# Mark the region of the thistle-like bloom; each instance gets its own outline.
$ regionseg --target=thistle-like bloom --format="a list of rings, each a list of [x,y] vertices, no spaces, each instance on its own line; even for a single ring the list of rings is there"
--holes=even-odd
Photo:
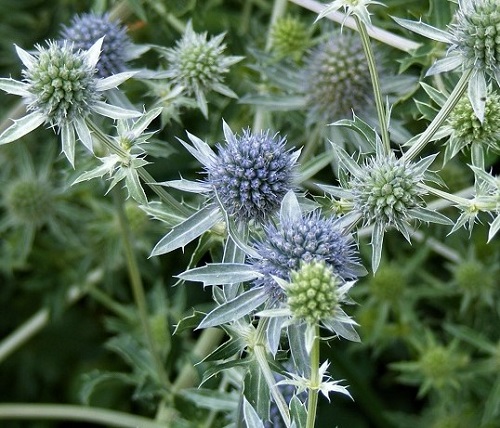
[[[433,66],[428,70],[427,76],[460,68],[463,72],[469,69],[472,73],[468,87],[468,96],[476,115],[480,121],[484,120],[486,104],[488,80],[495,80],[500,86],[500,40],[498,36],[500,32],[500,3],[496,0],[458,0],[459,6],[448,32],[435,28],[427,24],[401,19],[395,19],[399,24],[408,29],[437,41],[449,44],[450,46],[446,57],[435,62]]]
[[[359,36],[346,32],[338,34],[322,44],[310,54],[303,72],[304,92],[309,115],[313,120],[328,123],[351,115],[353,109],[357,111],[371,104],[372,95],[371,82],[369,70]]]
[[[321,11],[317,17],[316,21],[332,13],[336,12],[341,8],[343,8],[346,16],[355,15],[367,26],[371,25],[370,14],[368,11],[368,7],[370,4],[383,5],[383,3],[371,0],[334,0]]]
[[[56,129],[61,135],[62,149],[71,164],[74,164],[75,144],[75,132],[86,147],[92,152],[92,140],[86,120],[92,112],[115,119],[137,117],[140,113],[111,105],[101,100],[102,92],[114,88],[134,74],[133,72],[125,72],[103,79],[97,79],[95,75],[102,39],[100,39],[87,51],[75,51],[72,45],[67,43],[48,42],[47,47],[37,46],[38,53],[33,55],[16,46],[18,55],[26,68],[23,72],[24,82],[19,82],[13,79],[0,79],[0,89],[12,94],[21,96],[27,106],[28,114],[10,127],[0,135],[0,144],[10,143],[20,138],[43,124],[48,124]]]
[[[350,204],[351,211],[344,221],[353,224],[362,219],[364,226],[373,225],[372,244],[373,248],[372,259],[372,266],[374,273],[377,269],[380,262],[384,232],[388,227],[395,227],[409,242],[412,231],[410,224],[412,219],[449,225],[451,221],[441,214],[424,207],[423,195],[427,193],[423,186],[425,179],[424,175],[436,156],[429,156],[416,163],[407,162],[402,159],[397,159],[393,152],[387,155],[379,154],[368,158],[362,166],[358,165],[343,149],[333,146],[339,157],[341,169],[350,174],[350,178],[342,181],[342,187],[330,186],[321,186],[324,190],[332,195],[343,199],[345,203]]]
[[[339,304],[340,297],[338,291],[343,281],[322,260],[308,263],[302,263],[300,269],[290,273],[290,281],[285,287],[285,292],[288,306],[293,317],[314,325],[332,316]]]
[[[280,58],[285,57],[291,57],[298,61],[311,43],[311,32],[304,22],[292,16],[286,16],[278,19],[273,25],[271,29],[271,44],[273,52]]]
[[[465,149],[470,149],[472,154],[472,164],[481,168],[484,163],[484,152],[490,149],[496,152],[500,152],[500,95],[495,92],[490,92],[486,101],[484,119],[482,122],[476,117],[470,101],[467,97],[463,97],[457,104],[455,108],[448,117],[447,124],[440,130],[439,137],[449,136],[449,140],[446,143],[446,148],[444,157],[445,161],[449,160],[461,151]]]
[[[194,32],[191,21],[187,25],[183,37],[177,42],[175,47],[161,50],[170,65],[164,75],[174,83],[183,87],[188,95],[195,95],[199,107],[206,118],[208,113],[206,93],[210,91],[217,92],[228,97],[237,98],[236,94],[223,83],[225,74],[229,71],[229,67],[242,60],[241,56],[228,56],[222,55],[226,47],[223,43],[224,33],[207,40],[207,33],[198,34]]]
[[[285,295],[283,290],[276,281],[277,277],[289,282],[291,272],[300,269],[301,263],[306,262],[323,261],[337,275],[343,279],[354,279],[364,274],[364,269],[358,262],[352,237],[343,230],[334,217],[326,218],[317,211],[302,215],[300,206],[295,198],[287,212],[282,209],[278,228],[272,221],[264,226],[265,235],[255,245],[256,250],[260,257],[253,261],[255,269],[263,275],[254,281],[255,286],[264,287],[268,295],[274,300],[284,300]]]
[[[285,139],[277,135],[271,136],[269,130],[254,134],[245,129],[242,136],[235,135],[224,121],[223,126],[226,145],[218,145],[218,153],[215,153],[209,145],[188,132],[188,137],[193,146],[179,139],[186,149],[204,166],[207,176],[204,181],[194,182],[183,179],[160,183],[162,185],[186,191],[205,195],[210,201],[194,218],[204,219],[196,228],[197,232],[188,236],[193,239],[203,233],[223,218],[229,223],[247,224],[252,221],[262,222],[278,210],[284,196],[293,186],[294,171],[299,151],[288,151],[285,146]],[[153,251],[152,255],[158,255],[187,244],[184,240],[176,241],[176,247],[171,246],[170,242],[178,233],[175,228],[159,242]],[[184,226],[182,222],[177,230],[182,231]],[[193,222],[193,218],[188,218],[186,222]],[[228,225],[230,231],[232,225]]]
[[[278,209],[284,196],[292,188],[293,171],[296,155],[285,148],[286,139],[276,134],[272,137],[268,131],[253,134],[247,128],[241,137],[228,132],[226,146],[218,145],[218,157],[207,166],[208,181],[213,188],[227,213],[243,222],[253,220],[261,222]]]
[[[73,43],[75,49],[88,50],[98,40],[103,37],[102,50],[97,66],[97,76],[105,78],[126,70],[126,65],[132,45],[125,28],[119,22],[111,21],[108,13],[103,15],[92,13],[86,13],[72,17],[71,26],[64,26],[61,35],[62,39]]]

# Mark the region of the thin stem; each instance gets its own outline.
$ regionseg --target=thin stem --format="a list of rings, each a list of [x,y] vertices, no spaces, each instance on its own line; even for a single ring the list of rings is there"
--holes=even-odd
[[[266,52],[270,50],[272,46],[272,40],[271,36],[273,27],[275,23],[280,17],[284,15],[286,8],[288,0],[275,0],[273,6],[270,22],[268,26],[268,31],[266,41],[265,50]],[[258,132],[260,130],[264,128],[265,122],[265,117],[266,113],[269,114],[265,109],[259,106],[257,108],[254,116],[253,127],[254,132]]]
[[[287,404],[277,385],[267,360],[265,338],[266,327],[269,320],[268,318],[261,318],[257,327],[255,343],[253,348],[256,359],[267,383],[272,396],[284,422],[287,428],[291,426],[291,419]]]
[[[143,417],[106,409],[84,406],[57,404],[59,405],[46,404],[14,403],[12,404],[0,404],[0,420],[11,419],[34,419],[38,420],[43,419],[74,421],[81,421],[108,426],[127,428],[164,428],[165,424],[157,423],[150,419]]]
[[[447,118],[465,92],[467,88],[468,83],[473,72],[472,68],[464,72],[451,94],[436,116],[419,138],[402,157],[406,161],[412,160],[428,143]]]
[[[421,44],[396,35],[392,33],[374,26],[370,26],[367,30],[370,37],[395,48],[406,52],[410,52],[421,46]],[[346,15],[339,12],[335,12],[326,16],[326,18],[341,24],[344,26],[355,30],[357,27],[355,20],[351,17],[346,17]],[[304,8],[319,14],[325,7],[325,3],[320,3],[314,0],[288,0]]]
[[[359,32],[370,73],[375,101],[383,147],[383,151],[386,155],[390,153],[390,142],[386,119],[385,108],[382,97],[378,73],[373,52],[371,45],[370,38],[367,31],[366,25],[361,21],[357,15],[353,15]]]
[[[50,322],[50,310],[47,308],[42,308],[33,315],[0,342],[0,363],[4,360],[27,342],[34,336],[40,332]],[[68,306],[73,304],[81,298],[85,292],[85,288],[92,288],[95,284],[101,280],[103,273],[101,269],[90,272],[82,285],[75,285],[70,287],[66,299],[66,303]]]
[[[159,351],[154,341],[150,326],[148,310],[144,289],[140,272],[134,250],[132,244],[132,238],[127,219],[123,208],[123,204],[121,198],[115,191],[113,195],[117,211],[123,242],[123,246],[131,285],[135,303],[136,304],[147,345],[154,361],[159,379],[162,385],[167,386],[169,382]]]
[[[201,360],[204,358],[216,349],[224,335],[224,330],[213,328],[208,328],[202,332],[201,336],[198,339],[192,351],[192,355]],[[172,386],[172,392],[175,393],[183,389],[194,386],[199,378],[197,371],[195,370],[191,361],[186,363],[178,376]]]
[[[315,423],[319,388],[321,381],[319,371],[320,350],[319,345],[319,328],[316,324],[314,328],[314,341],[310,356],[311,376],[308,397],[308,402],[307,419],[306,428],[314,428]]]
[[[191,215],[191,212],[180,203],[161,187],[156,181],[144,168],[140,167],[137,170],[140,177],[151,189],[163,201],[180,217],[179,220],[181,221]],[[116,154],[124,159],[128,159],[130,155],[100,130],[101,129],[90,120],[86,122],[93,134],[103,145],[107,147],[110,152]]]

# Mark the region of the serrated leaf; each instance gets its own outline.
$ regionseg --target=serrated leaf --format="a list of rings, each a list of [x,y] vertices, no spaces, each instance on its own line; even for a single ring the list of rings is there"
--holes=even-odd
[[[305,404],[301,402],[299,398],[295,394],[291,399],[289,404],[290,410],[290,414],[292,419],[292,423],[295,423],[296,428],[306,428],[307,418],[307,409]]]
[[[0,145],[10,143],[17,140],[37,128],[45,122],[45,117],[39,112],[35,111],[35,112],[29,114],[18,120],[15,120],[13,124],[4,131],[0,136]]]
[[[170,226],[174,226],[179,224],[186,220],[186,218],[181,216],[177,215],[169,209],[161,202],[156,201],[152,201],[145,205],[141,205],[140,208],[150,216],[155,219],[163,222]]]
[[[207,206],[194,214],[181,223],[173,227],[171,231],[160,240],[153,249],[150,256],[155,256],[167,253],[179,248],[183,247],[207,231],[218,222],[221,220],[221,214],[219,208],[212,206]]]
[[[500,229],[500,215],[497,215],[493,222],[490,225],[490,227],[488,235],[488,242],[490,242],[494,237]]]
[[[381,258],[383,242],[385,230],[384,225],[380,221],[376,221],[373,227],[371,244],[372,248],[372,270],[374,274],[377,270],[379,266]]]
[[[130,168],[126,168],[125,184],[128,191],[128,195],[134,199],[134,200],[140,204],[146,205],[148,201],[144,190],[141,184],[138,173],[137,173],[136,169]]]
[[[0,78],[0,89],[10,94],[17,95],[23,97],[29,96],[30,94],[28,90],[27,91],[28,86],[26,83],[20,82],[11,78]]]
[[[194,330],[199,324],[205,315],[204,313],[197,311],[193,311],[192,315],[182,318],[175,326],[173,334],[174,335],[178,334],[186,330]]]
[[[339,160],[339,164],[345,169],[353,176],[362,176],[363,172],[361,167],[354,160],[344,149],[338,146],[334,143],[330,141],[331,146],[333,149]]]
[[[141,116],[140,112],[119,107],[108,104],[102,101],[97,101],[92,105],[92,110],[99,114],[112,119],[129,119]]]
[[[235,263],[213,263],[200,267],[191,269],[180,274],[178,277],[184,280],[189,281],[203,282],[204,286],[230,284],[248,281],[250,281],[262,275],[250,265]]]
[[[248,371],[244,380],[244,391],[245,401],[251,405],[255,413],[255,417],[260,421],[261,418],[265,420],[269,420],[269,412],[271,396],[267,383],[260,367],[256,360],[250,360],[248,366]],[[253,428],[253,425],[249,425],[249,428]]]
[[[444,31],[431,26],[420,21],[415,21],[393,17],[392,17],[398,24],[407,29],[423,36],[439,42],[447,43],[448,44],[452,43],[451,36],[450,34]]]
[[[198,328],[205,328],[217,326],[226,323],[237,320],[248,314],[265,302],[269,297],[265,289],[261,288],[253,288],[241,294],[234,299],[217,307],[206,316],[200,324]]]
[[[375,152],[376,146],[377,134],[374,128],[369,125],[357,116],[354,114],[352,120],[346,119],[340,120],[331,124],[331,126],[335,126],[342,127],[352,130],[359,134],[369,144]]]
[[[96,84],[96,91],[105,91],[110,89],[115,88],[136,74],[137,74],[137,71],[127,71],[125,72],[117,73],[105,78],[98,80]]]

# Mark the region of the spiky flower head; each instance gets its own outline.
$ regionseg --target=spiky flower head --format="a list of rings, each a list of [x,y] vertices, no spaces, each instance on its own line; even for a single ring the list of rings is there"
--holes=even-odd
[[[222,55],[227,45],[222,44],[224,33],[207,40],[207,33],[198,34],[194,32],[191,21],[189,21],[183,36],[177,43],[175,47],[162,50],[169,64],[165,76],[170,79],[176,84],[182,86],[188,95],[195,95],[199,107],[204,115],[208,115],[206,92],[214,91],[229,97],[237,98],[236,94],[223,83],[225,75],[229,71],[229,67],[240,61],[242,57]]]
[[[310,30],[303,21],[293,16],[287,15],[276,20],[271,29],[271,43],[272,49],[278,57],[291,57],[298,61],[302,56],[304,52],[309,46],[311,42],[311,37]]]
[[[256,244],[256,250],[262,258],[255,261],[255,267],[263,276],[255,280],[255,284],[264,286],[272,298],[283,299],[283,291],[276,283],[272,276],[289,281],[291,272],[299,270],[302,262],[310,263],[316,261],[323,261],[337,275],[344,279],[353,279],[363,274],[363,269],[357,262],[352,237],[344,232],[333,217],[327,218],[322,216],[318,210],[302,216],[289,217],[283,216],[279,227],[269,222],[265,227],[265,233],[263,239]]]
[[[27,177],[18,179],[9,183],[4,192],[4,205],[11,217],[16,220],[19,224],[25,225],[41,226],[51,219],[54,213],[55,193],[50,183],[44,180],[38,179],[34,177]]]
[[[277,134],[271,135],[269,131],[253,133],[247,128],[241,136],[235,135],[231,132],[226,132],[226,145],[218,145],[218,155],[207,167],[208,181],[215,191],[222,205],[229,215],[242,222],[246,223],[253,219],[261,222],[278,209],[284,196],[292,187],[293,171],[298,154],[285,149],[286,140]]]
[[[350,115],[352,110],[359,110],[368,104],[371,97],[371,83],[369,70],[360,39],[355,35],[347,32],[339,33],[333,38],[325,42],[313,51],[308,59],[303,75],[303,81],[305,82],[304,93],[310,114],[314,118],[323,122],[331,122]]]
[[[420,195],[424,192],[418,188],[418,184],[423,178],[423,171],[419,170],[412,164],[397,159],[393,153],[391,155],[371,158],[360,170],[362,174],[352,177],[349,184],[353,194],[354,209],[360,212],[366,223],[380,222],[387,226],[395,226],[400,230],[405,230],[404,224],[410,217],[409,210],[416,207],[420,204]]]
[[[447,152],[444,158],[449,159],[454,156],[461,150],[467,148],[471,149],[476,145],[482,150],[487,149],[491,149],[495,151],[500,151],[500,95],[495,92],[490,92],[487,98],[485,106],[484,120],[482,122],[478,119],[468,98],[464,97],[458,102],[454,110],[449,114],[447,126],[450,132],[450,138],[447,144]]]
[[[116,21],[111,21],[109,14],[84,13],[73,17],[69,26],[64,26],[61,35],[63,39],[73,43],[75,49],[88,50],[98,40],[103,37],[102,50],[97,66],[97,75],[100,77],[106,77],[126,70],[127,53],[131,47],[131,42],[126,32],[126,28]]]
[[[75,51],[71,43],[65,42],[61,44],[49,42],[48,48],[38,47],[39,55],[36,61],[22,73],[29,86],[28,90],[32,95],[32,100],[29,106],[30,110],[39,111],[51,123],[60,127],[66,122],[70,122],[78,118],[85,118],[90,112],[92,107],[100,97],[96,89],[95,72],[93,65],[87,61],[82,51]]]
[[[332,317],[338,304],[337,290],[343,281],[332,271],[331,267],[327,266],[324,260],[302,263],[300,269],[290,273],[290,281],[285,290],[288,305],[293,316],[298,319],[306,321],[309,324],[317,324],[320,320]]]
[[[18,55],[26,68],[23,72],[24,82],[19,82],[13,79],[0,78],[0,89],[12,94],[20,96],[27,105],[28,114],[13,124],[0,135],[0,144],[10,143],[29,133],[44,123],[48,123],[61,133],[62,149],[71,164],[74,164],[75,146],[75,132],[86,147],[91,151],[93,143],[86,120],[91,113],[96,113],[115,119],[125,119],[140,116],[139,112],[111,105],[101,101],[101,92],[114,88],[132,76],[135,72],[125,72],[102,79],[97,79],[95,75],[101,46],[103,39],[99,39],[87,51],[75,50],[72,44],[65,41],[61,43],[49,41],[47,47],[37,46],[38,53],[33,55],[16,46]]]
[[[459,8],[455,16],[455,21],[451,26],[451,31],[455,40],[455,48],[463,58],[465,67],[472,68],[485,72],[500,83],[500,40],[498,36],[500,33],[500,3],[496,0],[461,0]]]

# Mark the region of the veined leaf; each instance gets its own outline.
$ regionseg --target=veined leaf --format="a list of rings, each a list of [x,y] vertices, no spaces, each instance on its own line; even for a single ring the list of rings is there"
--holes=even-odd
[[[221,220],[221,214],[218,207],[208,206],[203,208],[184,221],[176,226],[156,244],[152,251],[151,256],[155,256],[167,253],[179,248],[183,247],[214,226],[217,222]]]
[[[248,281],[261,276],[252,266],[238,263],[212,263],[201,267],[191,269],[180,274],[178,277],[184,280],[192,281],[203,282],[204,286],[230,284]]]

